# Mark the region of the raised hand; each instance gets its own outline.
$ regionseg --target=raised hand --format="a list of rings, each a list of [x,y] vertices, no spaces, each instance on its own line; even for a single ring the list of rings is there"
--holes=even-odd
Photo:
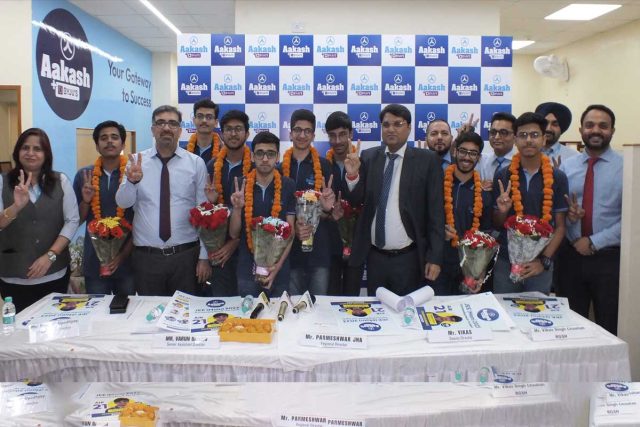
[[[95,194],[95,191],[92,184],[92,171],[87,169],[83,171],[82,199],[85,203],[90,204]]]
[[[355,176],[359,174],[360,164],[360,160],[359,155],[361,147],[361,141],[359,138],[356,147],[356,151],[353,153],[348,153],[345,158],[344,165],[347,175],[351,176]]]
[[[327,212],[334,208],[335,200],[335,194],[332,189],[333,174],[329,178],[328,182],[325,181],[323,177],[322,184],[322,190],[320,198],[320,204],[323,211]]]
[[[446,226],[445,224],[445,240],[448,241],[456,237],[456,230],[447,224]]]
[[[472,113],[469,118],[469,120],[457,129],[457,135],[461,135],[462,133],[469,132],[473,131],[479,121],[479,117],[474,120],[474,114]]]
[[[489,179],[485,180],[482,180],[481,183],[482,191],[492,191],[493,187],[493,180]]]
[[[215,204],[217,203],[218,196],[218,192],[215,188],[214,179],[212,175],[208,175],[207,177],[207,181],[205,185],[205,194],[209,202]]]
[[[505,214],[509,212],[513,206],[513,202],[510,196],[511,186],[511,181],[509,181],[506,190],[501,180],[498,180],[500,194],[497,200],[497,204],[499,212]]]
[[[28,204],[29,200],[29,188],[31,185],[32,178],[32,174],[33,173],[29,172],[25,183],[24,170],[20,169],[20,174],[18,178],[18,184],[15,186],[13,194],[14,198],[14,204],[16,208],[21,209]]]
[[[341,190],[340,192],[339,190],[337,199],[332,212],[332,216],[333,220],[337,221],[343,217],[344,215],[344,209],[343,209],[341,201],[342,201],[341,194]]]
[[[427,147],[426,145],[426,141],[416,140],[415,143],[415,148],[422,149]]]
[[[242,184],[243,185],[239,186],[238,181],[238,177],[234,177],[234,185],[235,191],[231,194],[230,199],[232,205],[234,209],[242,209],[245,205],[245,190],[246,180],[243,180]]]
[[[136,184],[143,178],[142,164],[142,154],[137,152],[137,160],[133,154],[129,154],[128,157],[130,162],[129,166],[126,171],[126,175],[128,180]]]
[[[584,217],[585,211],[579,203],[578,203],[576,194],[577,193],[573,192],[571,198],[565,194],[564,196],[569,206],[569,209],[567,213],[567,217],[573,224]]]

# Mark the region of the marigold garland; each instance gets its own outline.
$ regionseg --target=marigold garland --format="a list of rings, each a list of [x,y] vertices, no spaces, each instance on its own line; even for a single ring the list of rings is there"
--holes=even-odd
[[[315,147],[310,147],[310,151],[312,156],[314,175],[315,180],[314,185],[314,190],[321,191],[323,183],[323,177],[320,162],[320,157]],[[293,150],[293,146],[285,152],[282,164],[282,170],[285,177],[290,177],[291,161]]]
[[[552,218],[551,214],[553,205],[553,185],[554,181],[553,174],[553,170],[551,162],[547,156],[543,154],[541,156],[541,166],[543,178],[543,197],[542,216],[541,221],[549,223]],[[512,161],[509,167],[510,172],[511,190],[514,210],[517,217],[521,217],[525,214],[522,202],[522,196],[520,190],[519,174],[520,162],[520,154],[518,153],[513,156]]]
[[[215,158],[219,154],[221,143],[219,135],[215,132],[213,132],[212,141],[212,158]],[[197,133],[194,133],[190,138],[186,148],[187,152],[194,153],[195,151],[195,147],[197,143]]]
[[[335,149],[331,148],[327,151],[326,156],[326,158],[329,162],[333,164],[334,150]],[[355,153],[356,151],[356,147],[352,144],[350,142],[350,151],[351,153]]]
[[[222,171],[223,165],[228,153],[227,147],[225,145],[217,156],[214,165],[214,181],[215,189],[218,195],[217,204],[224,204],[224,198],[222,182]],[[243,147],[242,175],[246,177],[251,169],[251,151],[245,144]]]
[[[94,165],[92,176],[92,186],[94,190],[94,195],[90,203],[93,215],[95,219],[102,220],[100,198],[100,178],[102,175],[102,156],[99,156]],[[119,172],[119,180],[118,184],[120,184],[125,174],[125,169],[127,162],[127,157],[122,155],[118,157],[120,161]],[[119,219],[124,217],[124,209],[117,206],[116,215]]]
[[[245,188],[245,222],[247,241],[247,245],[251,253],[253,253],[252,232],[251,226],[253,217],[253,201],[254,188],[256,181],[256,170],[254,169],[246,175],[247,182]],[[281,199],[282,181],[280,173],[276,170],[274,170],[274,198],[270,216],[278,218],[282,208],[281,203]]]
[[[453,188],[454,173],[457,165],[453,164],[447,167],[445,171],[444,184],[444,201],[445,217],[446,223],[450,228],[454,230],[454,236],[451,240],[451,246],[455,248],[458,246],[459,239],[455,226],[455,219],[453,211],[453,198],[452,194]],[[474,215],[471,229],[469,231],[475,232],[479,230],[480,224],[480,220],[483,211],[482,190],[480,175],[477,171],[473,170],[474,188],[474,198],[473,211]]]

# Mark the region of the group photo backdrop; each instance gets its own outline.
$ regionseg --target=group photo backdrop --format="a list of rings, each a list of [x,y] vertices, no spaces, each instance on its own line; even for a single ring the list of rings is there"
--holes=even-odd
[[[250,120],[250,142],[256,133],[267,130],[280,136],[283,151],[290,146],[290,113],[299,108],[311,109],[318,118],[314,144],[322,155],[329,149],[328,138],[324,130],[324,122],[329,114],[337,110],[347,112],[353,121],[354,140],[361,139],[363,149],[378,145],[381,140],[379,113],[385,105],[393,103],[403,104],[410,110],[413,118],[410,142],[425,139],[427,124],[435,119],[445,119],[454,130],[471,117],[480,118],[480,124],[476,129],[486,141],[491,116],[498,111],[511,112],[512,96],[512,38],[503,36],[353,34],[349,35],[317,35],[183,34],[178,36],[177,51],[178,103],[183,116],[181,141],[187,141],[195,131],[193,123],[193,103],[206,97],[220,105],[220,118],[229,109],[238,109],[246,112]]]

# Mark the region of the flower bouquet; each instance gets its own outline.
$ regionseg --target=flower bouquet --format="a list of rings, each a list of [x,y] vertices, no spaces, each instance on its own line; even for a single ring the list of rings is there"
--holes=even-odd
[[[292,237],[292,231],[289,223],[278,218],[272,217],[257,217],[252,219],[252,240],[255,269],[255,281],[262,285],[267,283],[267,279],[269,275],[269,268],[272,267],[280,260]]]
[[[499,250],[499,245],[495,238],[483,232],[468,230],[458,244],[458,250],[461,270],[464,278],[460,285],[460,290],[465,293],[475,293],[479,292],[483,284],[490,275],[486,273],[486,269],[493,257],[494,259]]]
[[[309,189],[311,190],[299,191],[295,191],[296,203],[296,213],[297,219],[306,224],[313,226],[313,231],[310,237],[301,242],[301,246],[302,252],[311,252],[313,249],[313,236],[319,224],[320,220],[321,207],[319,201],[321,194],[317,191]]]
[[[343,245],[343,252],[342,250],[343,259],[347,259],[350,257],[356,223],[358,218],[362,211],[362,205],[356,207],[352,207],[347,200],[342,199],[340,201],[343,214],[341,218],[337,221],[340,235]]]
[[[520,217],[513,215],[507,219],[504,226],[507,230],[509,256],[511,264],[511,268],[510,279],[515,283],[522,281],[522,273],[523,265],[536,259],[549,242],[553,235],[553,227],[548,223],[539,219],[538,217],[530,215],[525,215]]]
[[[199,236],[206,248],[212,265],[218,265],[217,261],[213,260],[211,257],[213,253],[221,248],[226,242],[228,227],[228,219],[230,215],[230,211],[225,205],[221,204],[214,205],[209,202],[203,202],[198,206],[190,210],[190,222],[197,230]]]
[[[112,272],[107,265],[112,262],[119,252],[127,237],[132,228],[126,219],[115,216],[92,220],[88,225],[88,229],[89,235],[97,256],[100,262],[100,276],[105,277],[110,276]]]

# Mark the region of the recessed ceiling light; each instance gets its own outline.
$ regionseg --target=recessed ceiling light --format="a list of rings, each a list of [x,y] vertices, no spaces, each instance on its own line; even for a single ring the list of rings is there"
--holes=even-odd
[[[582,20],[586,21],[594,19],[621,7],[621,5],[609,4],[571,4],[545,17],[546,20]]]
[[[535,43],[535,41],[525,40],[513,40],[512,45],[512,49],[514,50],[518,50],[520,49],[528,46]]]
[[[180,30],[170,21],[154,6],[147,0],[138,0],[148,9],[166,25],[173,31],[178,35],[182,34]]]

